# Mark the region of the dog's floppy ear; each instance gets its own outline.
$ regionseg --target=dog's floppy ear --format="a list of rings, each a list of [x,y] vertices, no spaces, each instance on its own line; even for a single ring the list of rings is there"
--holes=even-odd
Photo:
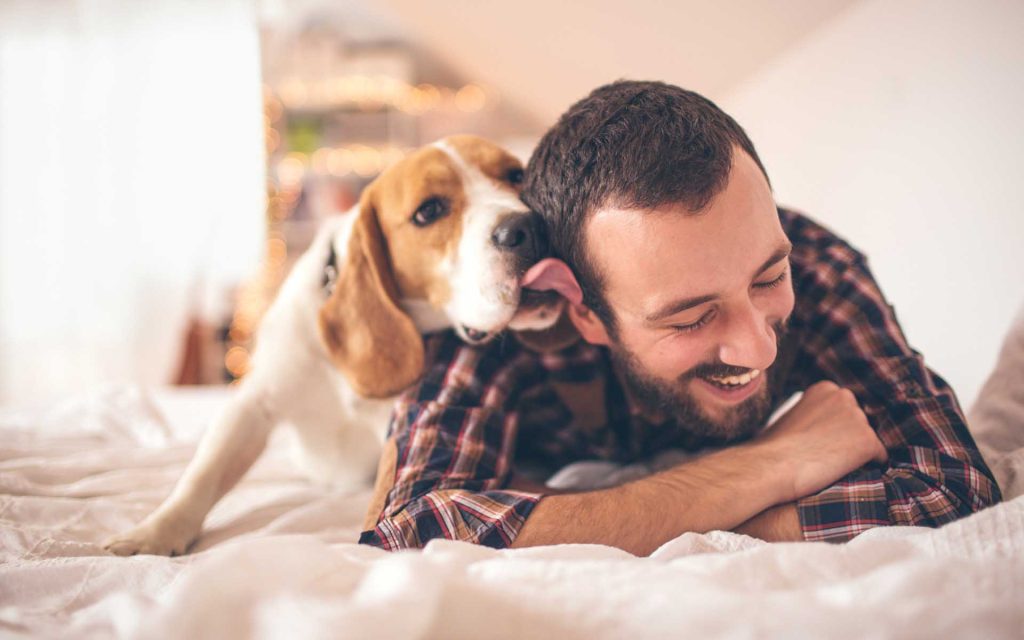
[[[416,381],[421,375],[424,363],[424,347],[422,339],[412,320],[398,307],[398,293],[370,187],[364,191],[350,238],[344,263],[339,268],[338,280],[331,295],[320,310],[319,319],[321,334],[333,361],[360,395],[369,398],[383,398],[395,395]]]
[[[547,329],[534,331],[518,331],[514,333],[516,339],[529,349],[539,353],[550,353],[566,348],[582,338],[569,317],[567,309],[564,304],[556,323]]]

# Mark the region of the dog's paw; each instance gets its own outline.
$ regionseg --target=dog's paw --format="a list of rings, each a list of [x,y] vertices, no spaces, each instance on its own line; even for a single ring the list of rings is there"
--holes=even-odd
[[[199,527],[185,522],[169,520],[145,521],[135,528],[112,537],[105,542],[103,546],[106,551],[119,556],[128,556],[140,554],[172,556],[184,554],[191,543],[198,537]]]

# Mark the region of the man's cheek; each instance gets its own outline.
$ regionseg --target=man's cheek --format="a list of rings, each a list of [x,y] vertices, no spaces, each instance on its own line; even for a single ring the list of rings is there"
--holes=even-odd
[[[688,387],[691,381],[691,377],[690,373],[693,367],[688,365],[689,363],[681,362],[679,356],[661,359],[647,364],[647,371],[652,375],[665,384],[682,384]]]
[[[648,357],[642,361],[647,371],[666,383],[688,380],[692,371],[702,362],[700,350],[695,348],[692,339],[682,335],[677,335],[664,340],[648,352]]]

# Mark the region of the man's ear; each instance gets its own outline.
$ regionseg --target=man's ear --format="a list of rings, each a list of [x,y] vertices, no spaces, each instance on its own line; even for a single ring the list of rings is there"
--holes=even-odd
[[[611,344],[611,339],[607,328],[602,320],[591,310],[582,304],[567,304],[566,314],[584,340],[592,344],[607,346]]]
[[[397,290],[377,213],[372,201],[371,187],[365,190],[349,241],[344,263],[340,268],[337,282],[332,293],[320,310],[319,319],[321,334],[332,360],[360,395],[369,398],[383,398],[395,395],[416,381],[422,373],[425,357],[423,341],[413,322],[399,307]]]

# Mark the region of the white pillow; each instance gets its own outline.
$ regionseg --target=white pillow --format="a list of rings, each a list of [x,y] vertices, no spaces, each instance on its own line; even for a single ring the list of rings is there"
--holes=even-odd
[[[968,413],[968,423],[982,453],[996,477],[1005,501],[1024,494],[1024,306],[1018,312],[1005,339],[995,367]]]

